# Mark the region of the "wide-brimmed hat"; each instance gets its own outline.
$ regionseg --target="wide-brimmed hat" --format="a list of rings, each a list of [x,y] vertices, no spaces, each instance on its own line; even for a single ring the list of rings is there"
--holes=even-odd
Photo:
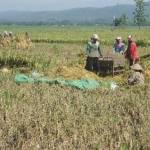
[[[121,40],[123,38],[119,36],[115,39],[117,40]]]
[[[131,66],[131,68],[132,70],[143,71],[143,67],[142,69],[141,65],[137,64],[135,64]]]
[[[94,39],[99,40],[99,36],[97,34],[93,34],[91,38]]]

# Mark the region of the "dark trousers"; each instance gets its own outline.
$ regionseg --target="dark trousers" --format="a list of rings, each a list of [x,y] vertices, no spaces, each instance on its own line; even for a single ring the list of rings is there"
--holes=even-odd
[[[85,69],[89,70],[87,71],[91,71],[98,72],[99,70],[99,66],[98,57],[87,57]]]

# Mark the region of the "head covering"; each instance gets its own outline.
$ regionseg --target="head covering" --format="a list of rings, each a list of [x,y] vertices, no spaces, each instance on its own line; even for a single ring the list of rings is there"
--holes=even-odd
[[[8,32],[6,31],[4,31],[3,35],[6,36],[8,36]]]
[[[91,38],[94,39],[99,40],[99,36],[97,34],[93,34]]]
[[[123,38],[119,36],[115,39],[117,40],[121,40]]]
[[[132,39],[132,35],[130,35],[129,34],[128,39]]]
[[[133,35],[129,35],[128,38],[129,43],[130,42],[134,42],[135,41],[133,37],[131,36]]]
[[[4,31],[4,34],[8,34],[8,32],[6,31]]]
[[[142,69],[141,65],[137,64],[135,64],[131,66],[131,68],[132,70],[143,71],[143,67]]]

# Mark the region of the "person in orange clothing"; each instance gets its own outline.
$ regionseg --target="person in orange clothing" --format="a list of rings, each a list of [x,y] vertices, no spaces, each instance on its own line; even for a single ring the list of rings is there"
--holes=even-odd
[[[135,64],[139,61],[139,57],[137,49],[137,46],[133,39],[133,38],[130,34],[128,37],[128,47],[125,53],[125,57],[129,60],[130,67],[131,66]]]

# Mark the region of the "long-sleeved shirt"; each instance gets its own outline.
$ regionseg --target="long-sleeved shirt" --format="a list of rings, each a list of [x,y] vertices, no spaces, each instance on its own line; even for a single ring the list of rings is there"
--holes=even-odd
[[[121,42],[122,43],[115,43],[114,46],[114,52],[119,53],[120,53],[124,52],[125,48],[125,44]]]
[[[128,79],[128,83],[129,85],[133,85],[137,84],[140,85],[144,84],[144,77],[143,73],[138,72],[134,72]]]
[[[137,43],[133,42],[129,45],[127,52],[126,56],[127,55],[126,57],[130,59],[135,60],[139,58],[136,44]]]
[[[89,58],[90,57],[98,57],[102,56],[100,45],[98,41],[96,43],[88,42],[86,51]]]

